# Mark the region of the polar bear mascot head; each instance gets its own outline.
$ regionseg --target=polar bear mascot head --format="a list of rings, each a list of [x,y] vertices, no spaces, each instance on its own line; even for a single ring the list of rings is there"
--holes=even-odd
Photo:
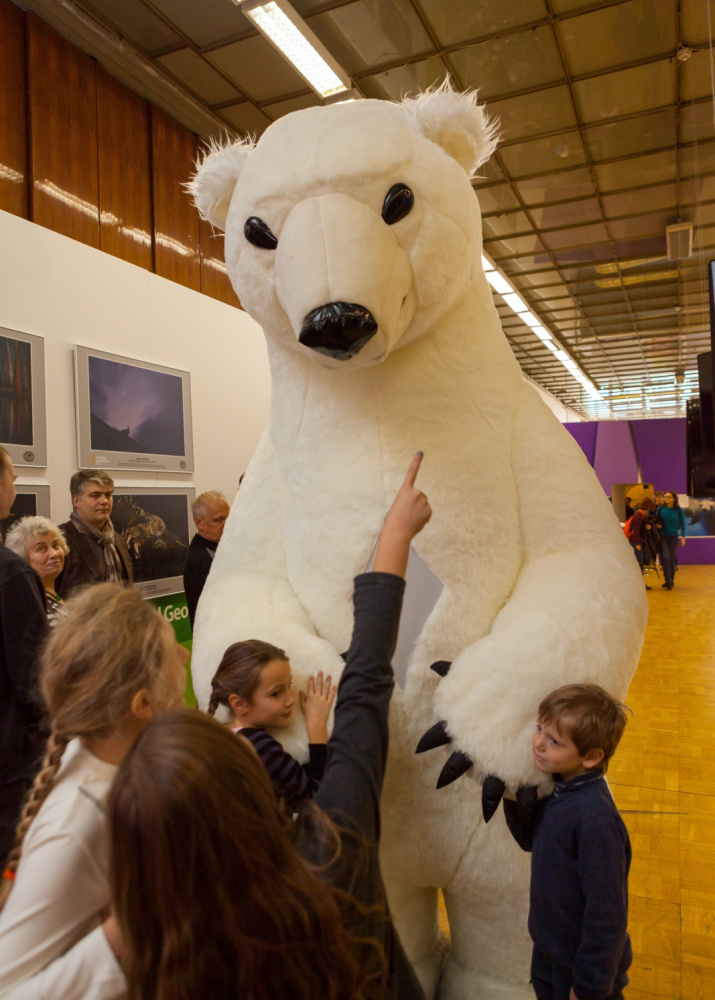
[[[479,207],[468,180],[496,148],[495,128],[472,93],[457,93],[447,84],[400,104],[370,100],[310,109],[292,114],[272,124],[259,140],[211,147],[189,186],[201,215],[226,233],[226,262],[229,276],[244,308],[270,335],[326,368],[348,369],[379,364],[390,353],[421,337],[453,307],[468,283],[480,272],[481,232]]]

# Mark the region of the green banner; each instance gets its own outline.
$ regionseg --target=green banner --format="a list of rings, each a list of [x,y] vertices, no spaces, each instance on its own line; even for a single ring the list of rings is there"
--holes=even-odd
[[[177,642],[184,647],[191,653],[192,647],[192,634],[185,593],[181,593],[149,599],[158,611],[173,627]],[[184,701],[187,706],[196,707],[197,702],[194,694],[191,671],[191,660],[187,665],[187,682],[184,697]]]

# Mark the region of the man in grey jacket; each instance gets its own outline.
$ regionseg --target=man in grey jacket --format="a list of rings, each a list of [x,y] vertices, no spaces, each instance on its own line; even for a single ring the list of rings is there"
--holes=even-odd
[[[65,561],[64,569],[58,581],[58,593],[65,599],[76,587],[107,581],[130,585],[134,582],[131,558],[121,536],[115,532],[110,517],[113,504],[114,482],[108,474],[100,470],[80,470],[72,476],[70,487],[73,509],[70,519],[60,526],[64,533],[70,549]]]

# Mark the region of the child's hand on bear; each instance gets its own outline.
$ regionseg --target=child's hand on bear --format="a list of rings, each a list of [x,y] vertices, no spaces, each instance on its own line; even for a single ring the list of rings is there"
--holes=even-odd
[[[305,719],[309,742],[314,744],[327,743],[327,722],[337,694],[337,685],[333,685],[331,676],[323,677],[323,672],[319,671],[317,675],[309,677],[307,693],[300,691],[300,703]]]

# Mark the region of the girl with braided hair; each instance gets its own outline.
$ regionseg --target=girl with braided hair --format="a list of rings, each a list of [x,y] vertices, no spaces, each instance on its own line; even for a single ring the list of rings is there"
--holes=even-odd
[[[261,640],[249,640],[231,644],[224,654],[212,682],[212,692],[207,711],[213,716],[220,704],[230,711],[229,727],[253,744],[288,812],[293,813],[303,800],[311,797],[317,789],[325,768],[328,719],[337,691],[329,675],[324,681],[322,671],[309,679],[307,693],[300,691],[300,704],[303,711],[309,743],[309,761],[303,766],[282,748],[281,744],[267,732],[265,728],[282,729],[289,725],[295,702],[292,686],[290,662],[283,650]]]
[[[101,920],[110,900],[108,874],[109,854],[105,801],[118,768],[138,735],[158,713],[181,704],[185,681],[186,652],[176,643],[171,626],[135,591],[104,582],[67,602],[68,616],[55,627],[40,658],[40,686],[49,712],[51,728],[46,755],[27,800],[2,882],[3,909],[0,915],[0,995],[3,999],[85,997],[108,1000],[126,990],[125,978],[105,937]]]

